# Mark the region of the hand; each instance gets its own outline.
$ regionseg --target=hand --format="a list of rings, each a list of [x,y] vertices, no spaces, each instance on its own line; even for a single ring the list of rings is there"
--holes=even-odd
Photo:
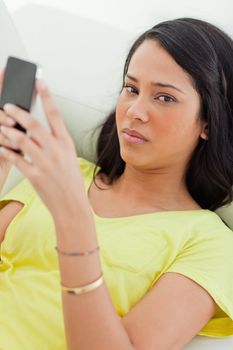
[[[15,121],[12,118],[8,117],[4,111],[0,110],[0,125],[10,126],[14,126],[15,125]],[[10,168],[11,164],[10,164],[9,160],[8,160],[1,156],[1,153],[0,155],[0,177],[4,176],[6,172],[8,172]],[[3,144],[7,147],[11,147],[11,145],[8,139],[0,133],[0,145],[4,145]],[[0,72],[0,95],[1,93],[3,80],[4,78],[4,69],[1,69]]]
[[[1,128],[1,133],[16,149],[20,148],[27,157],[26,160],[23,155],[15,152],[4,147],[0,148],[2,157],[13,164],[28,178],[48,208],[52,213],[57,212],[59,208],[66,208],[74,210],[74,199],[82,201],[86,194],[82,175],[78,165],[76,152],[74,144],[54,103],[51,94],[49,90],[40,79],[36,83],[36,90],[42,102],[43,108],[49,124],[51,132],[47,131],[31,114],[18,107],[8,104],[4,106],[5,113],[27,130],[27,134],[13,127],[5,126]],[[30,161],[27,159],[29,155]]]

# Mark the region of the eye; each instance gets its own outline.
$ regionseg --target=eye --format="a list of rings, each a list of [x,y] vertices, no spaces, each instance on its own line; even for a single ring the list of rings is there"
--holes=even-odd
[[[175,99],[167,95],[161,95],[157,98],[161,101],[167,103],[175,102]]]
[[[130,85],[125,84],[123,87],[129,94],[133,94],[137,93],[137,89]]]

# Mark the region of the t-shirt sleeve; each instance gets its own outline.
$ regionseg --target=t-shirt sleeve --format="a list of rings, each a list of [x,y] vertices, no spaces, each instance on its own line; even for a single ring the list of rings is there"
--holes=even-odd
[[[212,297],[218,306],[218,311],[213,317],[198,334],[203,335],[217,337],[221,337],[233,335],[233,233],[216,215],[216,219],[212,225],[212,228],[207,226],[202,231],[193,235],[182,250],[178,255],[166,272],[175,272],[186,276],[193,280],[205,289]]]
[[[0,209],[2,209],[9,201],[14,200],[22,202],[24,204],[28,203],[36,193],[33,187],[29,181],[29,180],[25,178],[25,179],[22,180],[12,188],[9,192],[2,196],[0,196]]]

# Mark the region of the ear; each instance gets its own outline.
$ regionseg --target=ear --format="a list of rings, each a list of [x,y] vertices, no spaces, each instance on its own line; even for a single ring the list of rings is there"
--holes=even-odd
[[[208,126],[207,122],[203,124],[202,130],[200,136],[202,139],[207,140],[208,140]]]

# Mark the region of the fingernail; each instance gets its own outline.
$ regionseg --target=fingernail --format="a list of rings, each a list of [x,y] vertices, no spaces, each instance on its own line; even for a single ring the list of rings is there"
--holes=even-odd
[[[3,108],[5,111],[10,113],[15,111],[15,106],[12,104],[9,103],[5,104]]]

